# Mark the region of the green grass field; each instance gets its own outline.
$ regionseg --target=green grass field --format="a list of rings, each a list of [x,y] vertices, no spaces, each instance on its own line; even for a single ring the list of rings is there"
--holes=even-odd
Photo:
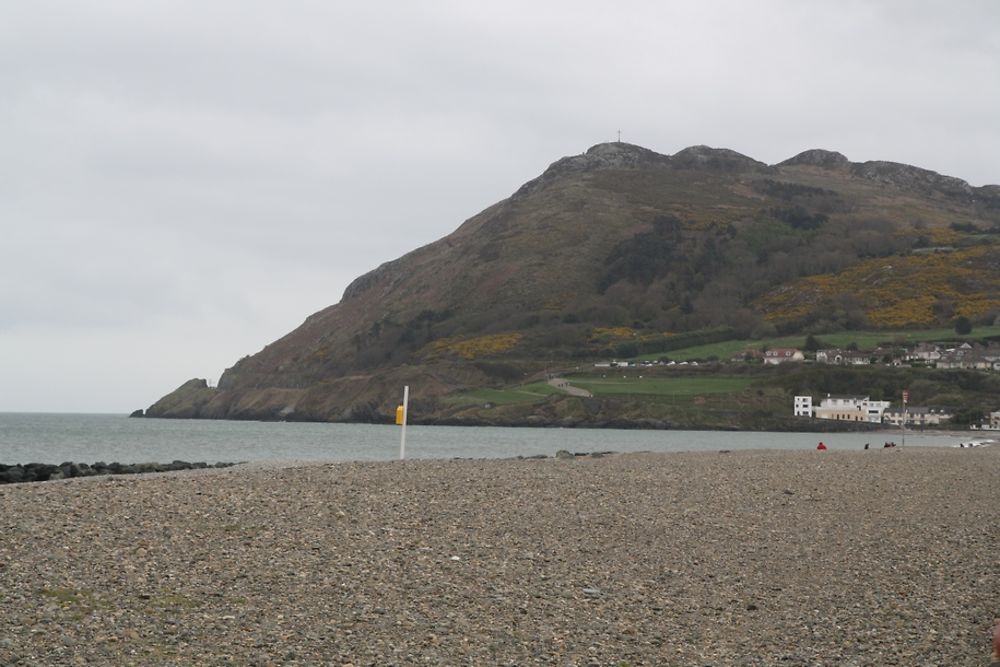
[[[752,382],[750,378],[714,375],[702,377],[666,377],[662,375],[653,376],[643,375],[635,369],[627,373],[611,368],[610,371],[602,375],[589,374],[568,376],[567,378],[572,385],[590,391],[595,397],[631,395],[648,395],[683,398],[711,394],[735,393],[745,390]]]
[[[494,405],[510,405],[522,403],[531,403],[543,400],[549,395],[563,393],[544,382],[537,382],[504,389],[484,388],[472,390],[451,395],[445,399],[448,403],[463,405],[483,404],[490,403]]]
[[[844,348],[855,342],[860,350],[873,349],[881,344],[903,343],[908,344],[937,340],[976,340],[984,337],[1000,335],[1000,326],[984,326],[975,328],[970,336],[959,336],[950,328],[943,328],[923,330],[873,331],[846,331],[821,334],[815,336],[824,346]],[[755,340],[735,340],[705,345],[695,346],[664,353],[647,354],[637,358],[643,360],[654,360],[664,356],[677,361],[715,357],[722,361],[727,361],[736,355],[748,350],[781,347],[795,347],[800,349],[805,345],[806,335],[796,335]]]
[[[567,371],[563,376],[575,387],[589,391],[596,398],[620,399],[639,403],[657,417],[693,424],[722,423],[732,425],[731,413],[782,414],[790,409],[785,388],[770,386],[769,374],[727,374],[717,371],[657,367],[653,368],[610,368],[605,370]],[[444,401],[454,407],[525,406],[546,402],[553,396],[567,396],[563,392],[541,381],[504,388],[479,388],[447,396]],[[832,333],[816,336],[824,346],[843,348],[854,342],[862,351],[883,344],[912,344],[932,340],[960,340],[951,328],[917,331],[857,331]],[[666,356],[679,361],[714,357],[725,362],[745,350],[766,347],[804,347],[805,336],[798,335],[753,341],[742,340],[690,347],[663,354],[645,355],[650,359]],[[978,327],[968,339],[1000,335],[1000,327]]]
[[[625,374],[621,370],[602,374],[588,373],[565,376],[571,385],[587,390],[597,398],[606,398],[630,396],[656,396],[676,401],[690,401],[693,397],[714,394],[734,394],[745,390],[752,382],[751,378],[720,375],[700,377],[647,376],[633,369]],[[446,399],[450,404],[467,405],[491,403],[495,405],[515,405],[521,403],[534,403],[544,400],[550,395],[564,393],[543,382],[535,382],[504,389],[475,389],[450,396]]]
[[[655,396],[678,401],[687,401],[696,396],[740,393],[752,383],[752,379],[743,377],[718,376],[688,377],[647,376],[633,369],[625,374],[621,371],[598,374],[590,373],[565,376],[572,386],[590,391],[596,397]],[[449,403],[459,405],[491,404],[498,406],[539,402],[551,395],[564,393],[543,382],[537,382],[504,389],[487,388],[471,390],[450,396],[446,399]]]

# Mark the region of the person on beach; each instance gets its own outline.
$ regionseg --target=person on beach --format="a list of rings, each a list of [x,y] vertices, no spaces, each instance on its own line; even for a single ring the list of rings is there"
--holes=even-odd
[[[827,446],[821,441],[817,446],[816,450],[827,450]]]

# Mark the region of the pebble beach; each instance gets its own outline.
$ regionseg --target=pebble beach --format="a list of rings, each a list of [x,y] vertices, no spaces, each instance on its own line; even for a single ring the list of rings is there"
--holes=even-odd
[[[1000,611],[1000,446],[972,450],[918,448],[860,451],[761,451],[583,456],[569,458],[248,465],[162,474],[82,478],[0,486],[0,666],[431,665],[700,665],[987,666],[991,660],[991,636]]]

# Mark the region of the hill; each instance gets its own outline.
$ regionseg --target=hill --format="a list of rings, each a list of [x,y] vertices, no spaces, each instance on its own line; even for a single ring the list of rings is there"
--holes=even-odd
[[[297,329],[226,370],[215,389],[191,380],[150,407],[148,416],[256,419],[385,421],[405,384],[412,385],[413,413],[431,419],[451,414],[445,397],[459,390],[506,385],[545,375],[545,369],[608,355],[664,351],[698,342],[844,329],[942,325],[961,315],[975,322],[992,321],[1000,310],[1000,186],[973,187],[958,179],[893,162],[853,163],[838,153],[812,149],[774,166],[729,150],[695,146],[668,157],[629,143],[607,143],[559,160],[508,198],[475,215],[449,235],[379,267],[349,284],[340,302],[311,315]]]

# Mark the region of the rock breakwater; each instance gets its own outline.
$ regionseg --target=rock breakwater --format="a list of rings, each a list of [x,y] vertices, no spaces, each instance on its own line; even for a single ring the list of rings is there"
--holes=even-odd
[[[124,464],[117,462],[108,463],[104,462],[87,463],[69,462],[58,464],[33,463],[12,465],[0,464],[0,484],[35,482],[102,475],[118,475],[163,472],[211,468],[223,468],[233,466],[237,463],[223,462],[212,464],[204,462],[191,462],[175,460],[169,463],[157,463],[153,462]]]

